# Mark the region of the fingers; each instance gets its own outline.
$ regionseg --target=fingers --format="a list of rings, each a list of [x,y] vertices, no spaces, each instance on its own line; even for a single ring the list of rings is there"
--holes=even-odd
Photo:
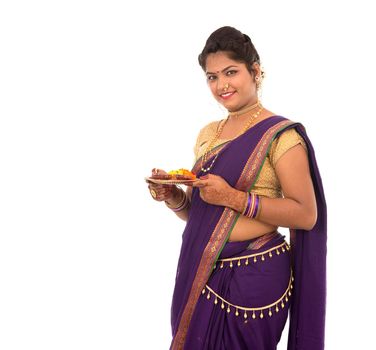
[[[194,187],[202,188],[208,185],[204,182],[202,181],[198,181],[196,182],[195,182],[191,185]]]
[[[163,174],[167,174],[167,172],[161,169],[155,168],[153,168],[152,171],[152,175]]]
[[[153,189],[156,190],[166,189],[171,190],[173,189],[174,185],[158,184],[150,182],[149,183],[148,187]]]
[[[148,186],[150,193],[154,200],[159,201],[163,201],[167,200],[171,197],[173,193],[172,189],[172,185],[167,187],[163,185],[155,184],[149,184]]]
[[[206,186],[208,185],[208,181],[207,180],[203,180],[199,179],[198,181],[192,183],[192,186],[195,187],[201,188]]]

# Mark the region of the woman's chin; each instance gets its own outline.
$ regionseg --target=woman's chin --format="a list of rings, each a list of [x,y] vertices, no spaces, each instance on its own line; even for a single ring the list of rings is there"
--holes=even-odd
[[[228,101],[219,101],[223,107],[227,109],[230,112],[236,111],[237,107],[237,104],[232,103]]]
[[[235,112],[240,109],[239,108],[237,105],[230,104],[226,104],[228,105],[223,105],[228,111],[229,112]]]

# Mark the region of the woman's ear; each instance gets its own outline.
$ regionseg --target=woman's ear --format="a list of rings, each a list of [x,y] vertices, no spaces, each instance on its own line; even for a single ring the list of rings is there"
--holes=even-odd
[[[255,77],[258,76],[261,78],[261,68],[259,63],[255,62],[252,65],[252,69],[254,73],[253,76],[253,77],[255,81]]]

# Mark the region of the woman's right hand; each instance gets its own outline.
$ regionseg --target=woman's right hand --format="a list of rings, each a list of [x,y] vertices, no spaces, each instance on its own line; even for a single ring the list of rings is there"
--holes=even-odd
[[[148,186],[150,193],[154,200],[159,201],[167,201],[171,199],[178,193],[178,189],[176,185],[157,184],[149,182]],[[152,169],[152,175],[163,174],[168,174],[164,171],[165,170],[153,168],[155,169]]]

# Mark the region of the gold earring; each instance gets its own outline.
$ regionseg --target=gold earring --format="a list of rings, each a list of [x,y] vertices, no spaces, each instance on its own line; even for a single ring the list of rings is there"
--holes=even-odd
[[[257,76],[255,79],[256,81],[256,90],[258,97],[259,101],[261,99],[262,95],[262,80],[261,78]]]
[[[261,81],[260,76],[256,76],[255,78],[256,84],[256,89],[259,90],[261,85]]]

